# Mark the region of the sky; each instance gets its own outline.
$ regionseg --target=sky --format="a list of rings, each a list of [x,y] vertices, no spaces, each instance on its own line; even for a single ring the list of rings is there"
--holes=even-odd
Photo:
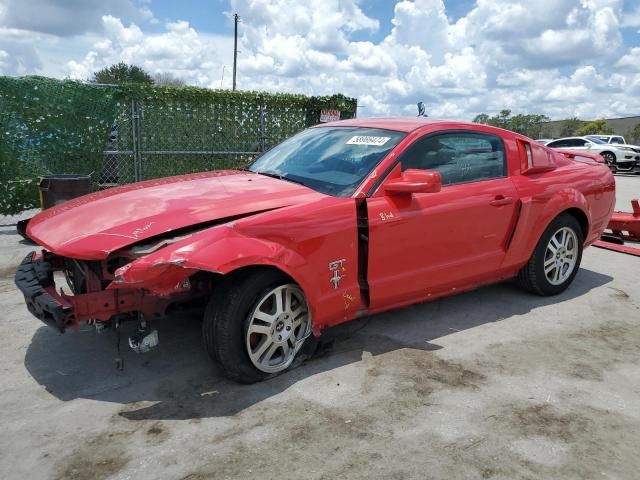
[[[358,116],[416,115],[418,100],[426,103],[430,117],[469,120],[479,113],[494,114],[505,108],[517,113],[537,113],[557,120],[574,116],[587,119],[640,115],[640,0],[311,0],[43,0],[0,0],[0,75],[39,75],[86,80],[97,70],[120,61],[139,65],[152,74],[169,73],[192,85],[213,88],[231,88],[233,56],[233,12],[239,13],[238,89],[301,93],[312,95],[340,93],[358,98]]]

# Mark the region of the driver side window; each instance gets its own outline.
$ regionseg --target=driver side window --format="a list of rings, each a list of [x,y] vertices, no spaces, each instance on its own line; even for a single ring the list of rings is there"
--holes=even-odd
[[[430,136],[416,141],[401,157],[402,170],[413,169],[435,170],[440,172],[443,185],[448,185],[500,178],[506,176],[504,144],[498,136],[489,134],[469,132],[461,132]]]

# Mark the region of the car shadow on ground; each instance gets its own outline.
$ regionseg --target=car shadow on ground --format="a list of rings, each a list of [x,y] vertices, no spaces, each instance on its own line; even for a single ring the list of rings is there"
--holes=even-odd
[[[125,346],[127,331],[123,328],[122,351],[126,366],[122,372],[115,369],[114,362],[116,354],[115,334],[110,330],[98,335],[91,326],[62,335],[45,326],[37,330],[27,350],[25,366],[34,379],[56,398],[66,401],[78,398],[92,399],[123,404],[119,415],[132,420],[163,419],[189,419],[233,415],[310,377],[361,360],[364,352],[375,356],[399,349],[438,350],[437,339],[453,333],[524,314],[542,306],[562,302],[587,294],[591,290],[610,282],[612,277],[582,268],[572,286],[560,296],[540,297],[522,291],[511,283],[498,284],[471,292],[409,307],[351,322],[333,333],[335,338],[328,352],[305,362],[297,368],[280,376],[255,385],[241,385],[225,379],[204,352],[201,337],[201,320],[193,315],[167,318],[159,325],[160,347],[146,354],[136,355]]]

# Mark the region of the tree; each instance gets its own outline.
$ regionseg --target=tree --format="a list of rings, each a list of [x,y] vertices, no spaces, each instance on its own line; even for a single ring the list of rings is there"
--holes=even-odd
[[[519,114],[507,119],[508,129],[522,134],[534,139],[540,138],[544,136],[543,131],[545,123],[549,121],[548,116],[537,114]]]
[[[477,123],[485,124],[495,126],[517,132],[532,138],[541,138],[545,124],[550,119],[544,115],[536,114],[518,114],[511,117],[511,110],[507,109],[502,109],[498,115],[492,116],[482,113],[476,116],[473,121]]]
[[[563,120],[560,137],[570,137],[576,135],[578,131],[584,123],[584,122],[575,117]]]
[[[153,79],[156,85],[166,86],[183,87],[187,84],[183,79],[177,77],[170,73],[166,72],[164,73],[158,73],[154,75]]]
[[[625,135],[625,139],[628,143],[635,144],[639,143],[640,141],[640,123],[637,123],[634,128],[629,130]]]
[[[580,136],[588,135],[601,134],[613,134],[614,130],[608,125],[604,119],[600,119],[587,123],[581,127],[577,130],[576,134]]]
[[[138,83],[153,84],[154,82],[151,76],[141,68],[135,65],[129,65],[123,62],[121,62],[105,68],[94,73],[91,82],[96,83],[109,84]]]
[[[473,120],[474,123],[484,124],[488,124],[489,118],[490,118],[489,115],[485,114],[486,113],[482,113],[477,115],[476,116]]]
[[[500,113],[495,117],[492,118],[496,120],[495,121],[494,125],[503,128],[508,129],[509,127],[509,122],[511,113],[511,109],[504,109],[500,111]]]

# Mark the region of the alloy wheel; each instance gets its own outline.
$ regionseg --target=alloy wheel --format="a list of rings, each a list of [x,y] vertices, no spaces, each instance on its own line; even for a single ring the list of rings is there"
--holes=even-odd
[[[578,239],[576,233],[570,228],[566,227],[562,227],[552,235],[545,251],[544,264],[544,272],[547,279],[552,285],[559,285],[563,283],[570,277],[574,270],[576,265],[578,253]]]
[[[249,323],[246,332],[246,346],[249,357],[254,366],[261,371],[268,373],[277,373],[289,367],[305,340],[311,334],[311,317],[304,294],[298,286],[293,284],[286,284],[275,288],[266,293],[258,302],[249,319]]]
[[[604,159],[607,164],[615,164],[615,160],[616,160],[615,156],[611,153],[610,152],[606,152],[601,155]]]

